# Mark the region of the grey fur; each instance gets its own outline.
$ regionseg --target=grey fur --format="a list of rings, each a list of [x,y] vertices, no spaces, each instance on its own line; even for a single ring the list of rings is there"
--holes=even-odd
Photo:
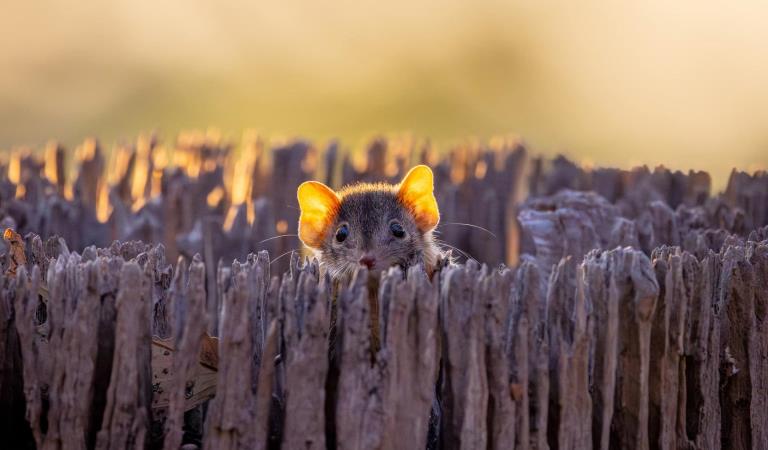
[[[362,189],[354,186],[343,192],[340,207],[332,226],[327,231],[320,249],[316,249],[315,253],[323,269],[335,280],[351,276],[359,265],[359,260],[366,252],[374,255],[377,260],[372,272],[379,272],[397,264],[404,269],[422,262],[427,269],[434,267],[440,252],[433,239],[432,230],[424,232],[419,230],[411,214],[398,199],[391,186],[384,185]],[[392,221],[398,221],[407,233],[403,238],[394,237],[389,227]],[[338,242],[335,237],[337,229],[346,222],[349,228],[349,236],[342,242]]]

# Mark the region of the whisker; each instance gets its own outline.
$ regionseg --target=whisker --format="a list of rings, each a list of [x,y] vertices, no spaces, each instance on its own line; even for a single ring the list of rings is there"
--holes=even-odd
[[[263,240],[258,242],[257,244],[260,244],[271,240],[280,238],[285,237],[298,237],[298,235],[296,234],[284,234],[282,235],[274,236]]]
[[[438,244],[444,245],[457,251],[467,259],[470,260],[470,259],[475,261],[478,262],[477,259],[476,259],[466,252],[462,250],[457,247],[450,244],[444,241],[435,239],[437,240],[435,240]]]
[[[470,260],[476,260],[466,253],[456,247],[446,243],[440,243],[440,244],[450,248],[458,252],[461,257],[462,255],[465,259]]]
[[[274,259],[270,262],[270,266],[274,263],[276,262],[283,257],[296,251],[292,249],[280,255],[276,258]]]
[[[448,223],[441,223],[440,226],[447,225],[464,226],[478,229],[483,231],[491,235],[492,236],[496,239],[498,239],[498,237],[493,233],[487,229],[483,227],[477,225],[465,223],[450,222]]]

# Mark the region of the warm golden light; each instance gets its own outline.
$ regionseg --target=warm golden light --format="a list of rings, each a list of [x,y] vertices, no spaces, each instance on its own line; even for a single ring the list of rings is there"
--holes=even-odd
[[[230,179],[225,179],[225,183],[230,191],[231,206],[225,218],[224,227],[227,230],[231,229],[238,210],[240,206],[247,202],[247,219],[249,223],[253,223],[254,218],[254,214],[250,206],[251,201],[252,175],[257,157],[257,153],[247,147],[243,151],[238,157],[231,155],[227,162],[228,170],[232,175]]]
[[[78,147],[76,151],[76,159],[79,161],[89,161],[94,159],[96,155],[97,142],[95,138],[89,137],[84,140],[83,144]]]
[[[479,160],[476,165],[475,170],[474,176],[478,179],[482,179],[485,177],[487,170],[487,163],[483,160]]]
[[[162,188],[163,170],[159,169],[153,169],[152,174],[150,192],[150,198],[156,198],[161,196],[162,192]]]
[[[134,201],[145,200],[144,198],[150,174],[150,159],[151,145],[148,136],[140,136],[137,141],[132,183],[131,186],[131,196]]]
[[[96,208],[96,212],[97,220],[101,223],[106,223],[109,219],[113,210],[113,207],[110,202],[109,195],[109,188],[106,182],[100,182],[98,189],[98,194]]]
[[[11,183],[17,184],[20,182],[21,168],[20,160],[21,156],[19,151],[13,151],[11,155],[8,167],[8,178]]]
[[[209,207],[214,207],[218,206],[221,201],[224,198],[225,192],[222,186],[217,186],[211,190],[207,196],[207,203]]]
[[[484,138],[511,131],[523,137],[533,150],[551,156],[564,151],[575,162],[587,157],[597,165],[628,168],[631,162],[711,172],[715,189],[723,187],[732,167],[765,166],[768,162],[768,82],[768,3],[750,1],[727,5],[692,0],[627,2],[544,2],[480,0],[469,2],[446,0],[363,2],[197,2],[137,0],[74,5],[57,2],[5,2],[3,13],[6,33],[23,39],[0,39],[3,70],[0,74],[0,149],[26,143],[37,145],[54,135],[71,149],[89,132],[102,139],[106,155],[117,141],[157,128],[167,143],[183,129],[216,126],[205,132],[186,132],[178,144],[191,153],[172,157],[192,178],[205,169],[193,149],[237,135],[241,130],[256,127],[266,136],[308,137],[319,145],[337,136],[347,148],[359,149],[373,135],[409,132],[418,138],[430,138],[438,150],[472,135]]]
[[[257,157],[257,152],[252,148],[245,148],[238,157],[231,156],[230,162],[233,166],[232,168],[233,174],[231,190],[231,199],[233,204],[238,205],[243,203],[250,198],[252,179],[252,175],[255,165]]]
[[[131,207],[131,211],[135,213],[136,212],[140,211],[146,204],[147,199],[145,197],[141,197],[133,201]]]
[[[44,171],[44,175],[51,183],[55,185],[59,183],[58,174],[59,165],[57,159],[57,154],[58,146],[56,142],[50,141],[45,148]]]
[[[124,177],[128,170],[131,157],[133,153],[129,148],[122,146],[118,146],[112,153],[112,169],[107,172],[108,181],[111,185],[117,183]]]
[[[74,195],[72,183],[70,182],[65,185],[63,195],[66,200],[71,201],[74,199]]]
[[[200,173],[202,162],[198,154],[194,152],[193,140],[189,134],[180,134],[177,140],[177,146],[172,153],[172,165],[183,169],[188,176],[194,179],[198,177]]]
[[[452,183],[460,184],[466,177],[466,173],[465,169],[469,151],[466,147],[462,147],[455,150],[452,155],[453,164],[451,164],[450,171],[450,175]]]
[[[159,146],[154,149],[153,154],[153,166],[155,170],[161,170],[165,169],[168,165],[169,161],[167,154],[167,149],[163,146]]]
[[[223,224],[223,229],[226,231],[230,231],[232,228],[239,209],[236,205],[232,204],[227,211]]]

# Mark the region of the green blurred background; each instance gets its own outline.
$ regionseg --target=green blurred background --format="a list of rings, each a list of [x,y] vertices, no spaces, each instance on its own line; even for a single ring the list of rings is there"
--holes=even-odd
[[[580,163],[626,167],[641,164],[709,170],[720,189],[732,167],[753,171],[768,165],[768,3],[754,1],[730,2],[670,1],[621,2],[583,1],[517,2],[489,0],[469,1],[444,0],[230,2],[115,0],[108,2],[3,2],[0,32],[0,150],[20,145],[39,146],[52,137],[70,146],[93,134],[109,147],[115,140],[133,138],[139,132],[157,130],[167,139],[184,129],[215,127],[238,139],[243,129],[252,128],[272,137],[300,135],[322,141],[337,136],[349,148],[359,148],[372,134],[409,132],[444,146],[472,137],[485,138],[498,134],[517,134],[529,143],[532,151],[551,155],[562,151]]]

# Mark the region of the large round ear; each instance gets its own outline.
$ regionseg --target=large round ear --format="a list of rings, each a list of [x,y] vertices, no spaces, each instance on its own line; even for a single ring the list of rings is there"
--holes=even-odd
[[[412,215],[420,231],[425,232],[429,231],[435,228],[439,222],[439,211],[436,199],[433,193],[433,174],[430,168],[424,165],[418,165],[410,170],[400,183],[397,195],[402,204],[406,206]]]
[[[299,221],[298,232],[300,240],[310,248],[319,248],[322,244],[328,229],[332,224],[340,206],[340,198],[334,191],[322,183],[314,181],[309,181],[301,184],[296,192],[301,212]]]

